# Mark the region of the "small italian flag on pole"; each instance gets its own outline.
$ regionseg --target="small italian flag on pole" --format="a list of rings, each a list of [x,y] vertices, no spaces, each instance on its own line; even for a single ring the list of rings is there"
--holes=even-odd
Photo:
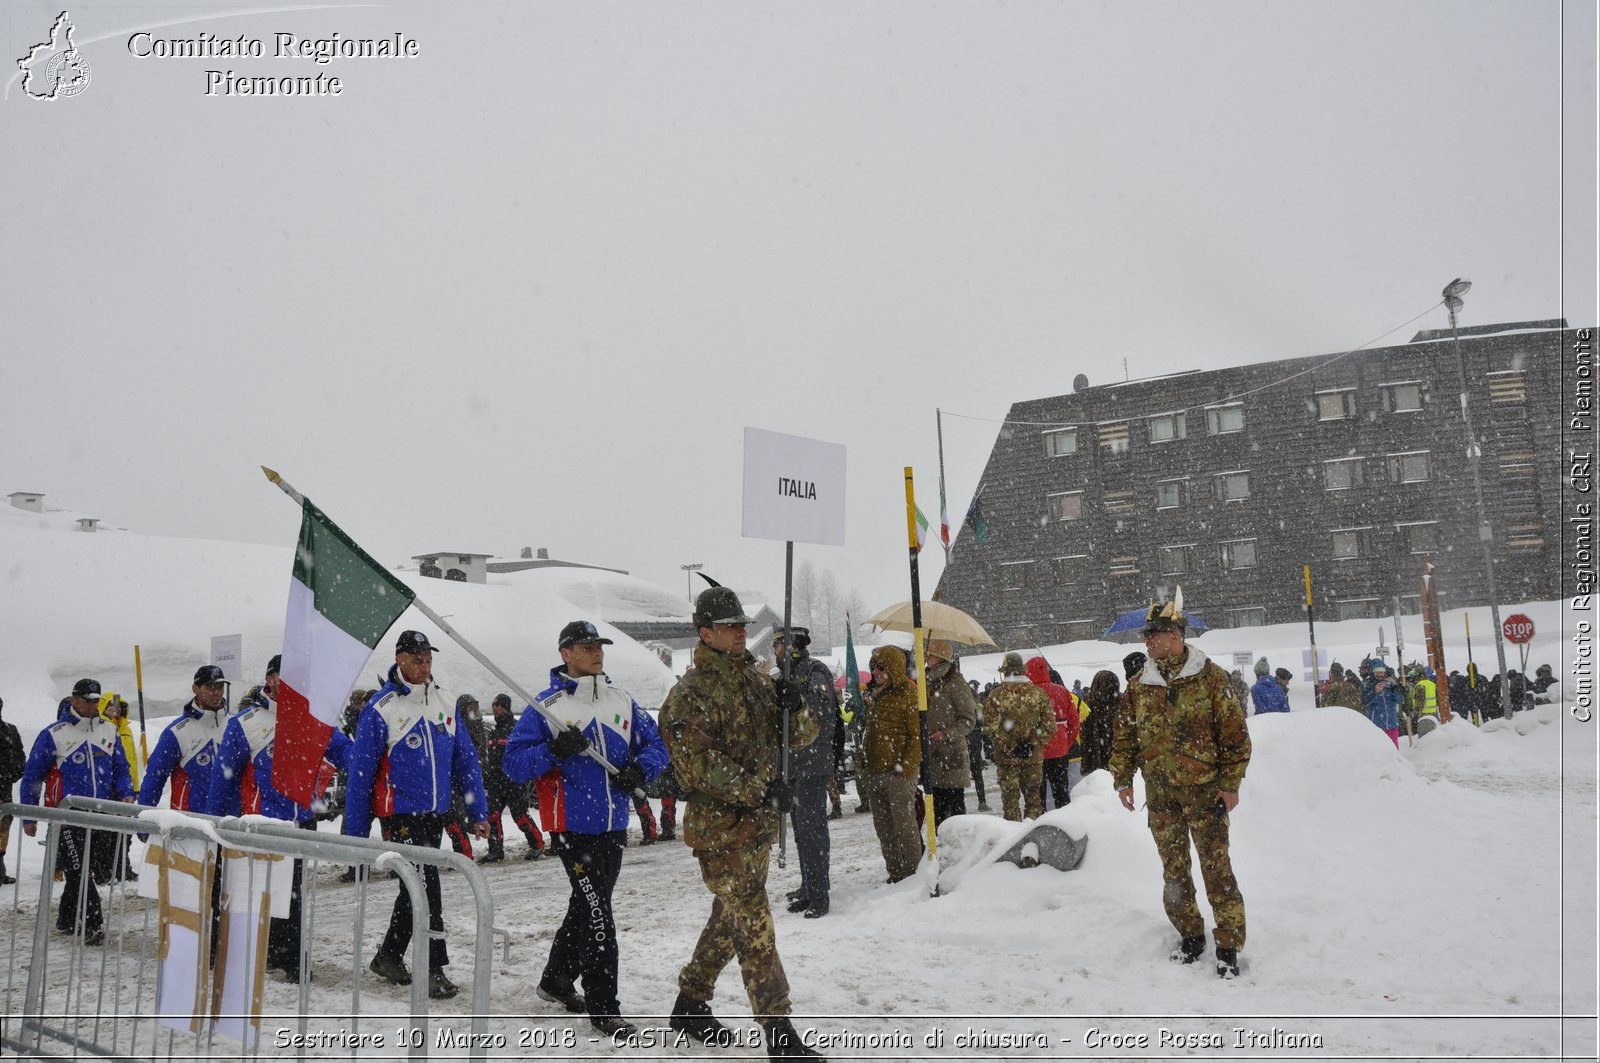
[[[929,523],[919,506],[915,506],[915,515],[917,534],[917,547],[918,553],[926,545],[928,534]]]
[[[301,526],[289,592],[282,655],[271,785],[298,804],[309,806],[314,799],[319,767],[348,697],[373,650],[416,594],[361,548],[309,501],[303,500]]]

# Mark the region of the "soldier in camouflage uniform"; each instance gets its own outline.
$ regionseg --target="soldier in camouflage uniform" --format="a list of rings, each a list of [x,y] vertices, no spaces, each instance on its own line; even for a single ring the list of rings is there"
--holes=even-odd
[[[1148,820],[1163,866],[1165,910],[1183,939],[1171,958],[1176,962],[1195,963],[1205,948],[1204,920],[1196,904],[1190,857],[1190,838],[1199,854],[1202,878],[1217,924],[1214,932],[1217,973],[1226,979],[1239,973],[1237,951],[1245,942],[1245,911],[1229,857],[1229,814],[1235,807],[1252,750],[1243,709],[1228,675],[1199,649],[1184,645],[1186,622],[1179,595],[1173,603],[1151,606],[1143,633],[1149,659],[1140,674],[1131,680],[1115,730],[1110,768],[1123,806],[1134,811],[1132,780],[1136,768],[1144,774]]]
[[[819,734],[819,724],[802,699],[800,686],[780,686],[758,671],[745,646],[747,618],[736,594],[720,585],[702,592],[695,604],[694,620],[701,640],[694,650],[693,668],[669,693],[659,714],[659,726],[688,806],[682,833],[700,864],[703,879],[715,898],[710,917],[679,980],[680,990],[668,1026],[708,1043],[729,1043],[732,1034],[712,1014],[710,1003],[720,973],[736,955],[754,1015],[763,1028],[769,1057],[777,1059],[820,1059],[805,1046],[790,1020],[789,986],[776,947],[766,885],[770,852],[781,817],[791,809],[792,791],[780,774],[782,710],[790,711],[790,749],[808,747]]]
[[[1042,815],[1043,748],[1056,733],[1056,721],[1050,697],[1028,679],[1021,654],[1012,652],[1005,654],[999,670],[1003,679],[988,694],[983,705],[984,729],[991,740],[998,784],[1001,791],[1004,818],[1013,822]]]

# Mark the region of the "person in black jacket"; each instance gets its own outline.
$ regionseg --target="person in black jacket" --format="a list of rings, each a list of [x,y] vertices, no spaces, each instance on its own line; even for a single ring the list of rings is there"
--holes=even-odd
[[[12,802],[15,783],[22,777],[26,761],[26,753],[18,730],[15,725],[0,719],[0,803]],[[13,818],[8,815],[0,819],[0,885],[14,884],[16,880],[7,873],[5,862]],[[0,698],[0,711],[5,703]]]
[[[493,728],[486,733],[485,779],[489,803],[489,851],[481,862],[488,863],[503,861],[505,856],[501,810],[509,806],[515,823],[527,840],[528,847],[524,860],[536,860],[544,854],[545,843],[542,835],[530,816],[526,785],[511,780],[503,771],[503,761],[507,743],[516,727],[518,719],[511,713],[511,700],[508,693],[499,693],[492,702]]]
[[[794,791],[790,814],[802,876],[801,886],[787,895],[789,912],[804,912],[806,919],[826,916],[830,907],[830,835],[827,821],[829,805],[827,784],[834,767],[834,737],[840,720],[834,690],[834,678],[827,666],[809,655],[810,635],[806,627],[775,630],[772,643],[774,660],[783,661],[787,652],[789,683],[800,689],[803,702],[820,722],[820,733],[809,746],[790,752],[789,779]]]

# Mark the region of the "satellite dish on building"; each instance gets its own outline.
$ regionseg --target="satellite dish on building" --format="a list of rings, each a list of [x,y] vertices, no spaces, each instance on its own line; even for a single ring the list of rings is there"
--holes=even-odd
[[[1090,385],[1087,377],[1084,373],[1079,373],[1074,377],[1072,386],[1074,392],[1080,391],[1085,389]]]

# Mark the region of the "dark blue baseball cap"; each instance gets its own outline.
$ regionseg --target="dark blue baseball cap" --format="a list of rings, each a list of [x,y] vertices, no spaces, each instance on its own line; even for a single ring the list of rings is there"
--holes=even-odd
[[[601,636],[593,624],[587,621],[574,621],[567,624],[561,631],[557,649],[564,649],[577,644],[596,644],[607,645],[614,644],[613,640]]]

